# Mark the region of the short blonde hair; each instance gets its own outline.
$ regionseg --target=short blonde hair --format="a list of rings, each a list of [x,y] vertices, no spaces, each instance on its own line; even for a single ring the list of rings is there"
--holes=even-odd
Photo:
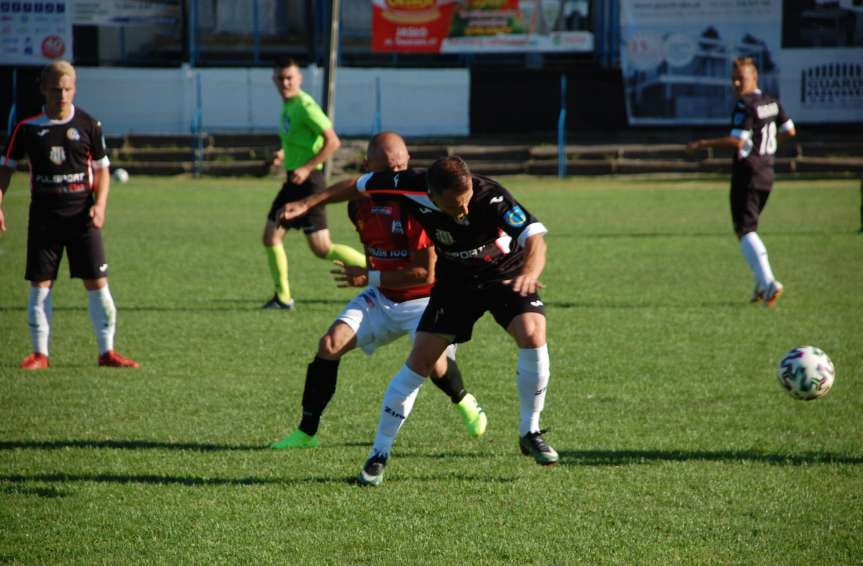
[[[735,69],[741,69],[746,67],[750,67],[756,77],[758,76],[758,70],[757,66],[754,61],[751,57],[739,57],[733,60],[733,64]]]
[[[47,84],[55,77],[70,76],[73,80],[76,80],[76,72],[72,64],[65,60],[56,60],[42,68],[40,79],[43,85]]]

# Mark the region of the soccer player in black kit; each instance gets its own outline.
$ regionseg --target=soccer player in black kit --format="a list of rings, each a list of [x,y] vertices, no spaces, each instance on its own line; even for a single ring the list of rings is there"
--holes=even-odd
[[[305,212],[310,206],[352,198],[362,191],[371,196],[400,197],[411,209],[435,244],[437,253],[436,280],[429,303],[418,325],[416,339],[407,361],[392,379],[385,394],[375,438],[370,454],[357,479],[363,485],[379,485],[397,433],[410,413],[417,394],[434,363],[449,345],[469,341],[474,324],[487,310],[514,339],[519,349],[516,379],[520,402],[519,445],[523,454],[530,455],[541,465],[556,464],[558,453],[546,443],[539,425],[550,375],[544,308],[537,291],[542,285],[539,280],[546,258],[545,227],[503,187],[491,179],[471,174],[467,165],[461,158],[453,156],[439,159],[426,171],[411,169],[403,172],[367,174],[355,180],[345,181],[285,208],[282,218],[289,219]]]
[[[76,74],[73,66],[65,61],[55,61],[42,70],[40,87],[46,101],[43,112],[20,122],[13,131],[0,162],[0,205],[18,161],[25,157],[29,158],[31,198],[28,228],[26,278],[31,284],[28,306],[28,320],[34,352],[24,359],[19,367],[30,370],[47,369],[49,365],[49,342],[52,311],[51,293],[64,249],[67,253],[71,277],[82,279],[88,295],[88,309],[99,347],[98,366],[137,369],[138,363],[115,352],[113,348],[116,320],[116,309],[108,287],[108,268],[100,231],[104,224],[110,181],[109,165],[101,124],[74,104]],[[0,207],[0,232],[6,231],[5,217]]]
[[[751,58],[738,58],[733,62],[732,85],[738,98],[732,116],[732,130],[728,136],[717,138],[696,140],[687,144],[690,152],[709,147],[728,148],[735,150],[733,160],[730,198],[733,226],[741,246],[741,250],[753,274],[756,285],[750,302],[763,302],[765,306],[772,307],[784,291],[783,285],[775,279],[768,259],[766,247],[757,233],[759,217],[768,200],[774,182],[774,156],[780,139],[794,137],[796,133],[794,124],[786,114],[778,100],[763,93],[758,87],[758,71]]]

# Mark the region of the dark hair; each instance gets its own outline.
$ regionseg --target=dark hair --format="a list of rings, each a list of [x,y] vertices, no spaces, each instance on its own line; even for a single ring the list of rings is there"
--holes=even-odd
[[[273,64],[273,68],[277,70],[294,66],[300,68],[298,61],[292,57],[288,56],[279,56],[274,60]]]
[[[439,194],[449,190],[453,190],[460,193],[468,189],[471,176],[471,173],[466,162],[461,158],[457,156],[449,156],[440,158],[434,162],[427,172],[427,190],[432,193]]]

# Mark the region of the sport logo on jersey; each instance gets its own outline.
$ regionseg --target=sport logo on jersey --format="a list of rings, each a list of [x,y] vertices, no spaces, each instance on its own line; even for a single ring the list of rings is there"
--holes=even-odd
[[[370,209],[372,214],[383,215],[392,215],[392,207],[388,206],[374,206]]]
[[[451,245],[454,243],[454,239],[452,235],[448,232],[440,229],[435,229],[435,240],[445,245]]]
[[[504,214],[504,219],[507,224],[514,228],[521,227],[527,220],[527,214],[517,205]]]
[[[80,140],[80,134],[76,128],[69,128],[66,132],[66,136],[69,140],[73,141],[77,141]]]
[[[391,233],[396,234],[404,234],[404,231],[402,223],[400,220],[393,220],[391,226]]]
[[[66,159],[64,147],[60,146],[51,146],[49,153],[49,158],[51,162],[58,166],[62,164]]]

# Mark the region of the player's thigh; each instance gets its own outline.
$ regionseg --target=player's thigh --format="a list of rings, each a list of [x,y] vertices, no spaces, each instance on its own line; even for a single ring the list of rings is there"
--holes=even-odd
[[[733,177],[730,195],[730,203],[733,227],[738,237],[750,232],[757,231],[761,212],[766,204],[770,192],[753,189],[751,185],[751,179],[742,175]]]
[[[346,353],[356,347],[357,343],[357,337],[354,328],[342,320],[336,320],[330,327],[325,335],[320,339],[319,343],[318,356],[327,359],[338,359]]]
[[[25,279],[34,282],[52,281],[57,279],[59,267],[63,254],[63,237],[58,227],[48,220],[31,216],[28,227]]]
[[[338,316],[336,320],[343,323],[351,328],[355,334],[355,346],[363,350],[367,355],[371,355],[376,349],[406,334],[404,330],[389,318],[383,306],[389,300],[384,297],[374,288],[368,288],[352,299]]]
[[[451,342],[460,343],[469,341],[472,336],[472,330],[477,320],[488,310],[484,292],[473,290],[454,290],[437,286],[432,289],[432,294],[428,304],[417,326],[417,332],[423,332],[441,335],[452,336]]]
[[[90,226],[84,226],[79,233],[69,239],[66,246],[68,257],[71,277],[92,280],[108,277],[108,266],[101,231]]]
[[[490,288],[488,293],[489,309],[497,323],[509,333],[520,347],[539,347],[545,343],[546,323],[544,308],[544,303],[536,292],[524,296],[514,291],[510,285],[500,284]]]

